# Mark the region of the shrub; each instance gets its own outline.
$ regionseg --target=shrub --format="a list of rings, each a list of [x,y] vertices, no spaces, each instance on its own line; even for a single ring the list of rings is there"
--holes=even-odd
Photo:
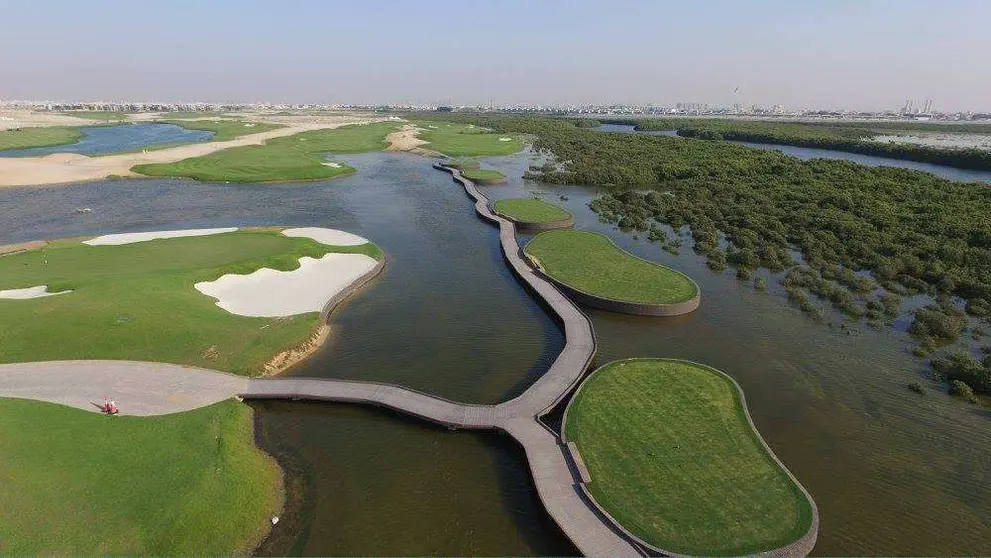
[[[919,381],[913,381],[908,384],[908,388],[912,391],[919,394],[925,394],[925,390],[923,386]]]
[[[910,333],[919,337],[928,336],[938,341],[951,342],[957,340],[968,324],[967,315],[950,304],[937,305],[931,304],[914,312],[914,319],[909,329]]]
[[[756,290],[761,291],[766,290],[767,286],[767,282],[765,278],[758,276],[754,278],[753,285]]]
[[[952,395],[957,396],[972,402],[976,400],[976,398],[973,391],[966,383],[959,380],[955,380],[951,382],[950,393]]]
[[[941,377],[951,382],[960,381],[966,384],[975,391],[982,393],[991,393],[991,369],[986,365],[991,363],[991,357],[986,358],[984,362],[979,361],[967,352],[960,350],[947,357],[933,359],[930,364],[933,370]]]

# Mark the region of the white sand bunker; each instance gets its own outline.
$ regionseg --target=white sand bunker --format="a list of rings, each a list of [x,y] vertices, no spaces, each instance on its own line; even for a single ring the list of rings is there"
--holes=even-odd
[[[343,231],[332,229],[316,227],[301,227],[282,230],[282,235],[290,237],[299,237],[310,238],[325,245],[336,246],[356,246],[368,243],[368,240],[360,236]]]
[[[47,292],[47,285],[42,285],[33,287],[18,289],[0,290],[0,299],[9,299],[20,300],[38,298],[66,294],[73,291],[70,290],[55,292]]]
[[[333,162],[324,162],[323,165],[328,166],[334,168],[340,168],[343,166],[339,163]]]
[[[202,236],[220,234],[234,232],[238,230],[235,226],[230,228],[194,229],[166,231],[158,231],[135,233],[128,233],[104,235],[82,242],[91,246],[120,245],[169,238]]]
[[[218,306],[234,314],[253,317],[279,317],[322,311],[327,302],[377,265],[376,259],[362,254],[329,253],[318,259],[307,257],[300,258],[300,267],[292,271],[280,271],[264,268],[247,275],[227,274],[214,281],[194,284],[195,288],[202,293],[217,299]]]
[[[512,141],[512,138],[506,137],[502,137],[498,139],[498,141],[503,142],[507,142]]]

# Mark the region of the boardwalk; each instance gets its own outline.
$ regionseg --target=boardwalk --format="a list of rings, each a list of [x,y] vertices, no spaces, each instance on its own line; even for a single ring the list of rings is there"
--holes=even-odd
[[[574,303],[528,265],[517,242],[514,224],[490,211],[487,200],[474,185],[455,170],[437,166],[453,175],[475,201],[476,212],[498,225],[502,249],[510,266],[546,303],[565,329],[566,345],[545,374],[520,396],[496,405],[474,405],[458,403],[397,386],[376,383],[299,377],[246,379],[221,373],[170,364],[112,361],[74,361],[0,365],[0,397],[18,397],[51,401],[95,411],[88,399],[106,394],[114,395],[124,414],[162,414],[186,410],[238,395],[247,399],[281,399],[341,402],[381,406],[453,428],[503,430],[522,445],[539,498],[551,516],[580,551],[588,556],[640,556],[643,552],[616,529],[581,492],[579,476],[558,437],[538,420],[549,411],[581,380],[595,353],[596,343],[590,320]],[[200,393],[200,399],[193,401],[191,391]],[[69,392],[78,393],[71,398],[61,395]]]

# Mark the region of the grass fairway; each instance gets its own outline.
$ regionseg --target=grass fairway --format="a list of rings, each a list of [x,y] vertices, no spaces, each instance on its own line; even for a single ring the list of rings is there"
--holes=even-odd
[[[137,165],[131,169],[139,173],[151,176],[185,177],[203,181],[226,181],[244,183],[258,183],[326,179],[349,174],[355,170],[347,165],[330,166],[320,157],[324,153],[350,153],[385,149],[388,144],[384,138],[397,127],[397,123],[376,123],[364,125],[352,125],[334,129],[303,132],[292,136],[271,139],[265,145],[237,147],[223,150],[205,156],[186,159],[174,163]]]
[[[264,132],[285,127],[278,124],[256,123],[245,122],[234,120],[220,120],[216,121],[204,120],[187,121],[183,120],[162,120],[157,122],[173,124],[189,130],[211,131],[215,134],[209,141],[228,141],[246,135]]]
[[[103,121],[125,121],[129,119],[125,113],[108,111],[70,111],[62,113],[63,114],[79,118]]]
[[[735,385],[726,377],[710,368],[683,361],[659,359],[637,359],[611,363],[598,370],[584,385],[570,405],[565,424],[567,439],[576,443],[592,479],[587,486],[597,502],[624,527],[655,547],[681,554],[700,555],[739,555],[780,548],[804,536],[812,522],[812,507],[796,485],[766,451],[748,422]]]
[[[573,217],[568,211],[540,199],[530,198],[511,198],[496,201],[493,206],[495,211],[515,221],[527,223],[545,223],[565,220]]]
[[[37,127],[35,128],[23,128],[19,130],[10,130],[0,129],[0,150],[9,149],[20,149],[36,147],[47,147],[72,144],[80,140],[85,135],[79,128],[69,127]]]
[[[215,300],[193,289],[196,282],[214,280],[226,273],[248,273],[263,267],[284,270],[296,269],[301,256],[319,257],[328,252],[361,252],[380,259],[382,254],[373,243],[352,247],[330,247],[305,238],[290,238],[273,231],[240,231],[232,233],[188,238],[165,239],[118,246],[88,246],[76,241],[55,241],[47,249],[0,257],[0,290],[48,285],[51,292],[73,289],[73,293],[26,300],[0,299],[0,362],[88,359],[142,360],[192,365],[246,375],[261,373],[264,364],[281,351],[306,341],[321,321],[317,312],[283,318],[257,318],[234,315],[214,305]]]
[[[484,130],[468,125],[445,122],[424,121],[416,124],[424,130],[418,134],[419,138],[428,142],[420,147],[445,154],[452,157],[475,156],[508,155],[521,151],[525,145],[517,136],[502,134],[488,133]]]
[[[537,259],[547,274],[553,278],[575,289],[598,297],[628,302],[650,304],[672,304],[687,301],[698,295],[698,288],[688,276],[667,267],[641,259],[621,249],[607,236],[591,232],[568,230],[556,230],[541,233],[532,239],[525,248],[526,254]]]
[[[153,417],[111,417],[53,404],[13,399],[0,399],[0,492],[4,497],[0,512],[0,541],[4,555],[225,555],[250,553],[270,527],[269,518],[278,509],[281,474],[274,461],[254,446],[251,408],[231,400],[189,412]]]

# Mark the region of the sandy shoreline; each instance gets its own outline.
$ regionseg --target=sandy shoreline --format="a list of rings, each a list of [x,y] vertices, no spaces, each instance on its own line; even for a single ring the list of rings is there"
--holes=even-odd
[[[169,163],[188,158],[203,156],[227,148],[262,144],[269,139],[297,134],[305,131],[335,128],[350,124],[373,122],[377,120],[354,116],[327,117],[318,122],[295,123],[279,129],[243,136],[229,141],[198,143],[151,151],[94,157],[69,153],[58,153],[42,157],[0,158],[0,187],[55,185],[105,179],[111,176],[126,177],[136,177],[143,176],[129,170],[135,165],[154,163]]]

